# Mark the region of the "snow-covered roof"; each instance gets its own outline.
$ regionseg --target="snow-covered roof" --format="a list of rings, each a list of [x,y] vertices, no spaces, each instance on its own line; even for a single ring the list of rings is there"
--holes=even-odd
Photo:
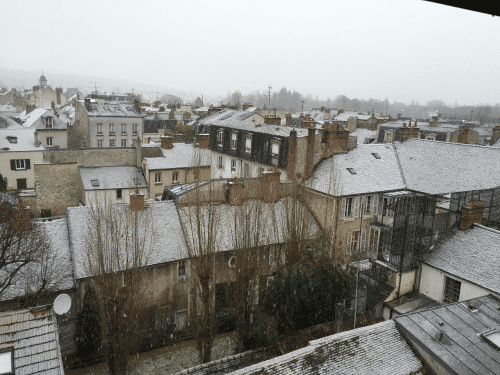
[[[173,149],[161,149],[165,157],[149,158],[144,158],[146,165],[149,170],[161,170],[168,169],[185,168],[199,166],[211,166],[210,157],[210,150],[206,149],[195,148],[192,144],[177,143],[173,143]]]
[[[0,128],[20,129],[24,128],[23,127],[11,118],[8,114],[4,113],[0,113]]]
[[[35,129],[21,129],[7,128],[5,129],[0,129],[0,152],[5,151],[43,151],[43,146],[36,146],[35,144],[34,135]]]
[[[500,245],[500,231],[479,225],[475,224],[473,228],[465,231],[459,230],[455,230],[452,235],[434,249],[432,253],[424,262],[429,265],[456,277],[470,282],[494,292],[500,294],[500,257],[498,256]]]
[[[79,167],[79,170],[83,185],[84,190],[96,190],[119,189],[135,188],[134,179],[138,177],[140,180],[139,188],[147,188],[148,186],[141,170],[133,166],[108,166],[104,167]]]
[[[110,101],[103,104],[99,104],[96,102],[91,100],[90,110],[86,110],[84,100],[79,100],[79,102],[87,113],[89,117],[135,117],[142,118],[142,114],[136,112],[134,104],[124,104],[117,102]]]
[[[44,114],[40,117],[35,120],[30,126],[30,128],[41,130],[47,129],[50,130],[66,130],[68,126],[66,122],[62,121],[59,117],[55,116],[53,110],[49,110]],[[52,126],[49,128],[47,128],[46,124],[43,120],[48,117],[52,117]],[[27,126],[24,123],[23,126]]]
[[[205,106],[204,107],[200,107],[192,110],[194,112],[207,112],[209,111],[209,107]]]
[[[4,105],[0,105],[0,113],[17,113],[17,108],[11,105],[6,104]]]
[[[431,194],[441,194],[494,188],[500,186],[500,149],[495,147],[415,139],[411,138],[397,145],[397,151],[408,189]]]
[[[360,114],[357,112],[344,112],[339,114],[333,119],[336,121],[347,121],[349,118],[354,117],[358,118],[358,120],[367,120],[371,118],[373,116],[371,115]]]
[[[314,174],[312,178],[305,182],[305,186],[320,192],[336,196],[347,195],[358,195],[386,191],[404,189],[405,183],[399,166],[397,157],[393,144],[368,144],[354,149],[346,154],[339,154],[321,162]],[[351,168],[354,174],[349,171]]]
[[[258,231],[260,235],[254,246],[268,245],[289,242],[292,234],[290,230],[291,212],[296,212],[304,226],[304,239],[313,239],[318,234],[319,226],[309,210],[299,201],[291,197],[284,197],[275,203],[265,203],[259,200],[249,200],[243,203],[243,206],[232,206],[228,204],[214,205],[215,213],[211,217],[215,226],[217,251],[228,251],[238,249],[237,243],[241,243],[241,238],[235,236],[245,235],[241,228],[235,228],[235,224],[239,219],[242,212],[246,212],[245,221],[241,226],[251,227],[253,231]],[[178,208],[181,219],[187,237],[186,241],[193,244],[197,239],[197,233],[195,229],[198,221],[197,217],[204,218],[208,221],[209,213],[209,206],[202,206],[201,215],[196,217],[196,208],[192,206]],[[260,222],[260,230],[256,229]]]
[[[239,122],[250,121],[252,120],[248,120],[253,116],[258,116],[257,123],[263,123],[265,118],[256,113],[245,111],[224,109],[216,113],[201,120],[201,125],[224,125]]]
[[[111,215],[124,231],[128,225],[133,225],[133,215],[137,212],[140,240],[144,242],[143,248],[147,259],[144,264],[148,266],[184,259],[188,257],[178,213],[174,201],[151,201],[145,210],[132,212],[128,205],[117,205],[109,206],[100,214],[98,209],[93,209],[97,216],[102,214],[104,218]],[[87,249],[86,245],[89,231],[91,208],[83,206],[67,208],[67,213],[70,243],[73,262],[74,276],[77,280],[91,276],[87,266]],[[125,244],[119,247],[121,252],[125,254]],[[122,271],[126,267],[120,267]],[[108,215],[106,210],[110,210]]]
[[[374,140],[376,137],[376,131],[363,128],[356,128],[351,134],[350,132],[350,136],[354,136],[357,137],[357,143],[358,145],[365,144],[365,140],[368,139]]]
[[[35,108],[27,114],[26,115],[26,110],[20,113],[20,114],[16,117],[22,121],[22,125],[27,128],[31,127],[32,124],[43,115],[48,111],[48,109],[40,108]]]
[[[278,357],[232,372],[231,375],[248,375],[252,374],[285,375],[289,374],[300,375],[312,374],[361,375],[406,375],[415,374],[424,367],[416,355],[398,330],[393,319],[376,324],[340,333],[309,342],[308,346]]]
[[[250,107],[245,110],[245,111],[250,112],[254,112],[258,110],[258,108],[256,107]]]

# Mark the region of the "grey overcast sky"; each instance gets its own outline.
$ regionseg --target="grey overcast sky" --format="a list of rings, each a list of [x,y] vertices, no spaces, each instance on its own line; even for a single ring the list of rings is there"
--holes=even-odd
[[[50,1],[1,0],[0,5],[0,68],[50,72],[75,75],[86,75],[134,81],[216,96],[239,90],[243,93],[265,90],[270,83],[276,91],[283,87],[324,99],[342,94],[352,97],[396,100],[406,102],[418,99],[422,105],[428,100],[439,99],[451,104],[499,103],[498,86],[500,82],[500,18],[489,15],[417,0],[288,1],[191,1],[187,0],[165,1],[122,0],[118,1]]]

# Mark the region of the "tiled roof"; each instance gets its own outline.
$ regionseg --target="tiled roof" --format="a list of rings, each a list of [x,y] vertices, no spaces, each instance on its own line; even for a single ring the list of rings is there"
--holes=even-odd
[[[56,323],[56,319],[51,311],[44,310],[31,312],[25,309],[25,310],[12,311],[0,313],[0,349],[9,348],[13,348],[14,354],[14,367],[16,375],[30,375],[34,374],[57,375],[63,375],[64,373],[60,349]]]
[[[437,246],[429,257],[424,263],[439,269],[456,277],[468,281],[492,291],[500,294],[500,231],[485,227],[476,224],[473,228],[465,231],[457,230],[441,244]]]
[[[138,187],[141,188],[147,188],[148,186],[141,170],[133,166],[109,166],[105,167],[79,167],[79,170],[83,185],[84,190],[95,190],[118,189],[135,188],[134,180],[137,176],[139,178],[141,183]],[[93,179],[98,181],[98,185],[95,187],[92,183]]]
[[[210,155],[210,151],[207,149],[194,148],[193,144],[173,143],[173,149],[161,149],[165,157],[149,158],[144,159],[149,170],[157,170],[181,168],[185,168],[197,166],[211,166]]]
[[[473,300],[446,305],[400,316],[394,319],[403,336],[411,343],[418,346],[425,356],[444,370],[444,373],[454,374],[491,375],[500,374],[500,349],[489,343],[481,334],[493,330],[500,330],[500,302],[490,294]],[[469,304],[473,304],[474,309],[469,308]]]
[[[264,203],[258,200],[248,200],[240,207],[223,204],[215,206],[216,212],[210,217],[215,217],[216,232],[218,233],[217,242],[216,246],[218,251],[227,251],[236,249],[238,238],[235,237],[235,232],[240,233],[234,224],[240,216],[239,212],[253,212],[247,216],[250,223],[241,223],[239,224],[256,228],[260,223],[259,237],[256,241],[256,246],[276,244],[282,243],[290,241],[291,234],[289,229],[290,212],[295,209],[304,219],[304,238],[312,239],[318,234],[319,226],[308,209],[301,203],[291,197],[285,197],[274,203]],[[187,237],[186,241],[190,243],[197,241],[195,228],[197,224],[197,217],[204,217],[208,219],[209,215],[207,206],[202,206],[202,215],[196,216],[193,206],[179,208],[179,212],[184,229]],[[258,224],[256,220],[262,220]]]
[[[367,144],[354,149],[346,154],[339,154],[321,162],[315,172],[313,177],[303,185],[320,192],[336,196],[345,195],[358,195],[377,192],[404,189],[405,185],[399,166],[397,156],[393,145],[389,144]],[[347,169],[352,168],[354,175]],[[380,156],[378,160],[373,154]]]
[[[178,213],[174,202],[170,201],[162,201],[160,202],[151,202],[148,208],[142,211],[136,211],[139,216],[139,232],[144,238],[144,248],[150,256],[147,265],[161,264],[181,259],[187,258],[188,254],[185,245]],[[72,255],[74,274],[76,280],[91,276],[89,275],[85,266],[86,252],[85,243],[88,235],[90,208],[86,207],[73,207],[67,209],[70,244]],[[113,216],[120,220],[126,220],[126,213],[130,213],[129,205],[115,205],[110,207]]]
[[[277,375],[294,374],[378,375],[409,375],[422,369],[422,363],[415,355],[398,330],[393,320],[389,320],[381,323],[333,335],[317,340],[311,341],[308,346],[279,357],[233,372],[232,375],[255,374]]]
[[[46,234],[51,245],[50,252],[46,258],[50,264],[45,264],[45,272],[48,282],[44,289],[51,292],[67,290],[73,288],[74,286],[69,247],[67,224],[66,218],[60,218],[49,220],[36,220],[32,221],[32,225],[39,226],[42,231]],[[23,268],[16,276],[12,285],[3,292],[0,298],[1,301],[9,300],[26,294],[39,287],[38,280],[32,275],[42,275],[39,263],[30,263]]]
[[[433,141],[413,139],[409,139],[397,146],[397,151],[408,189],[431,194],[445,194],[453,192],[459,192],[494,188],[500,186],[500,149],[493,147]]]
[[[35,144],[35,140],[34,135],[35,129],[22,129],[6,128],[4,129],[0,129],[0,152],[5,148],[3,151],[39,151],[43,152],[43,145],[37,146]],[[17,143],[10,142],[8,137],[13,137],[17,138]]]

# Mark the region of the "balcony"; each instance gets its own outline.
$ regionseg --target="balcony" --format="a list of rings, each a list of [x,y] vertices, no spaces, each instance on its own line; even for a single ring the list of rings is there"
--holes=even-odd
[[[112,133],[110,130],[109,135],[110,136],[114,136],[117,134],[113,131]]]

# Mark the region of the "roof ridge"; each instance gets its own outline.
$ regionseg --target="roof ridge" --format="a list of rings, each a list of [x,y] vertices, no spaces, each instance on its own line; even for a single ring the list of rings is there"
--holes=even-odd
[[[397,151],[397,146],[393,144],[393,151],[396,157],[397,162],[398,166],[403,182],[404,187],[407,188],[409,188],[408,187],[404,174],[399,157],[399,155]]]

